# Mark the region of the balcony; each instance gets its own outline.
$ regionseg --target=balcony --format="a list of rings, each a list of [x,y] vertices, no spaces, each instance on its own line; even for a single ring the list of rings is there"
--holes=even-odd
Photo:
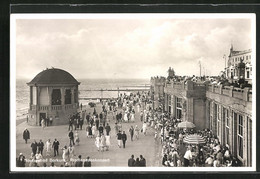
[[[78,108],[78,104],[76,104],[78,103],[74,104],[58,105],[37,105],[39,106],[35,105],[31,105],[30,110],[46,111],[51,111],[49,110],[56,111],[63,110],[63,109],[65,110],[76,109]]]
[[[207,90],[208,91],[214,93],[220,94],[221,95],[228,96],[239,99],[246,101],[252,102],[252,90],[250,88],[246,88],[242,89],[243,88],[237,88],[232,86],[212,85],[208,85]]]

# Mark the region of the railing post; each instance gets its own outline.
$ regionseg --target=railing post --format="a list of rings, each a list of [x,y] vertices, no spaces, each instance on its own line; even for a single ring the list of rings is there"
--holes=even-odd
[[[234,86],[230,86],[229,96],[232,97],[233,97],[233,94]]]
[[[223,92],[223,87],[222,83],[219,87],[219,94],[222,94]]]
[[[248,101],[249,97],[249,88],[247,87],[245,87],[243,91],[243,100]]]

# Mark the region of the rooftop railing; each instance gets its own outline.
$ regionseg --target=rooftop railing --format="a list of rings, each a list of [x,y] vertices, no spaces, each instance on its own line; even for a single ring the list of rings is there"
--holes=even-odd
[[[222,95],[223,95],[227,96],[232,97],[246,101],[252,101],[252,90],[249,88],[244,88],[244,89],[231,86],[214,85],[208,85],[207,87],[207,91],[208,91]]]

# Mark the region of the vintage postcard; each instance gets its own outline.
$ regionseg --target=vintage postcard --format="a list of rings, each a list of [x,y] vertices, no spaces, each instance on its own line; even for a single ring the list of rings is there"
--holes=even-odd
[[[225,14],[221,13],[211,14],[144,13],[136,14],[118,13],[98,14],[28,14],[11,14],[11,33],[10,88],[11,99],[10,114],[10,166],[11,172],[61,171],[65,172],[84,171],[88,172],[109,171],[256,171],[256,92],[255,88],[256,58],[256,21],[255,14]]]

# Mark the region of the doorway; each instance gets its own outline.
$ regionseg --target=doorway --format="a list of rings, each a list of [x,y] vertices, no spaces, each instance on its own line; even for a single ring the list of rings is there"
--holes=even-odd
[[[39,126],[41,126],[41,121],[46,119],[46,113],[40,113],[40,114],[39,118],[40,116],[39,121]]]

